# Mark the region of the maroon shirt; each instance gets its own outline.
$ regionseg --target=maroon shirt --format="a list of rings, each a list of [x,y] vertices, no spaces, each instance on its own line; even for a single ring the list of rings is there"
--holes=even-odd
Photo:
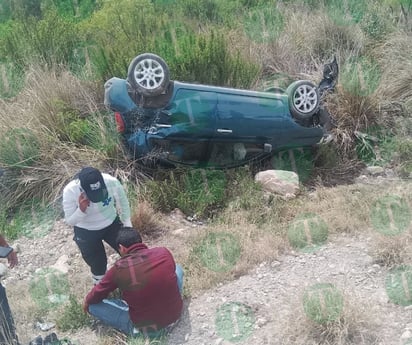
[[[155,330],[161,329],[179,319],[182,309],[183,302],[177,284],[177,278],[175,272],[175,262],[169,250],[163,247],[148,249],[146,245],[142,243],[138,243],[129,247],[126,255],[119,259],[114,265],[105,275],[99,284],[92,289],[86,297],[87,304],[95,304],[100,302],[108,296],[110,292],[118,288],[122,291],[122,299],[128,303],[130,318],[137,328],[144,329],[148,327]]]

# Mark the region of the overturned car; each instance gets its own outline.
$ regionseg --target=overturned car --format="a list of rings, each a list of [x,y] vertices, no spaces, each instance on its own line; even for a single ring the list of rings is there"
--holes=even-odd
[[[114,112],[118,131],[122,134],[127,148],[133,158],[145,164],[165,164],[169,166],[184,165],[200,167],[228,168],[242,165],[250,161],[265,158],[280,150],[296,147],[312,146],[320,142],[325,136],[330,125],[329,115],[322,105],[322,96],[328,91],[333,90],[338,76],[338,66],[335,58],[331,63],[325,65],[322,80],[318,86],[307,80],[294,81],[286,90],[278,88],[271,88],[262,92],[182,82],[170,79],[169,68],[163,59],[155,54],[146,53],[136,56],[128,67],[127,79],[111,78],[105,84],[105,105]]]

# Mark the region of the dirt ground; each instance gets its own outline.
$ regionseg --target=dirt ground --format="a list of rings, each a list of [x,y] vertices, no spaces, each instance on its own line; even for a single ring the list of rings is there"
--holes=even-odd
[[[167,340],[168,345],[186,344],[191,345],[266,344],[372,344],[399,345],[412,344],[412,305],[395,305],[388,289],[389,269],[374,260],[372,253],[374,242],[373,234],[358,235],[341,234],[329,237],[327,242],[314,252],[289,252],[273,262],[264,262],[236,280],[219,286],[194,297],[185,300],[185,309],[182,318]],[[11,244],[19,248],[19,266],[8,271],[2,282],[6,287],[22,345],[38,335],[44,336],[53,331],[60,337],[67,337],[77,344],[86,345],[104,344],[97,331],[87,328],[71,333],[60,332],[56,327],[46,331],[39,330],[39,324],[55,323],[50,314],[33,316],[33,282],[41,276],[42,268],[53,267],[62,272],[66,272],[71,288],[77,296],[84,296],[92,286],[89,272],[72,239],[72,230],[60,220],[46,236],[38,238],[22,238]],[[170,223],[173,230],[165,236],[172,252],[178,244],[180,231],[202,231],[202,224],[193,229],[187,221],[181,222],[171,219]],[[331,310],[335,323],[334,329],[316,321],[308,308],[314,296],[318,299],[321,316]],[[412,280],[410,273],[402,275],[403,293],[410,299]],[[164,238],[151,242],[149,246],[165,244]],[[117,254],[109,250],[109,261],[114,262]],[[324,295],[315,292],[326,287]],[[313,288],[311,295],[306,293]]]

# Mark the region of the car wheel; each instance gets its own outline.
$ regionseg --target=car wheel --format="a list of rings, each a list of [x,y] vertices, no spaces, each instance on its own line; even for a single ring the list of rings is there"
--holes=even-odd
[[[310,81],[305,80],[301,80],[293,83],[287,88],[286,92],[288,96],[290,110],[293,117],[298,120],[305,120],[309,119],[317,112],[319,108],[320,100],[319,92],[315,84]]]
[[[148,53],[144,53],[135,57],[129,65],[127,78],[130,84],[136,91],[144,96],[156,96],[162,94],[167,89],[170,79],[170,74],[169,69],[165,61],[157,55]]]

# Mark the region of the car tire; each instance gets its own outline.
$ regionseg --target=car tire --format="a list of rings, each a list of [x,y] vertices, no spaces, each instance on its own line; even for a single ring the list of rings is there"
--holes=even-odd
[[[306,80],[301,80],[293,83],[287,88],[286,92],[288,96],[289,104],[290,111],[293,117],[297,120],[307,120],[311,118],[319,109],[320,102],[320,98],[319,91],[315,84],[310,81]]]
[[[154,54],[149,53],[145,53],[139,55],[133,59],[129,66],[127,77],[128,81],[133,89],[143,96],[151,97],[160,95],[166,91],[170,81],[170,73],[169,68],[164,60],[160,57]]]

